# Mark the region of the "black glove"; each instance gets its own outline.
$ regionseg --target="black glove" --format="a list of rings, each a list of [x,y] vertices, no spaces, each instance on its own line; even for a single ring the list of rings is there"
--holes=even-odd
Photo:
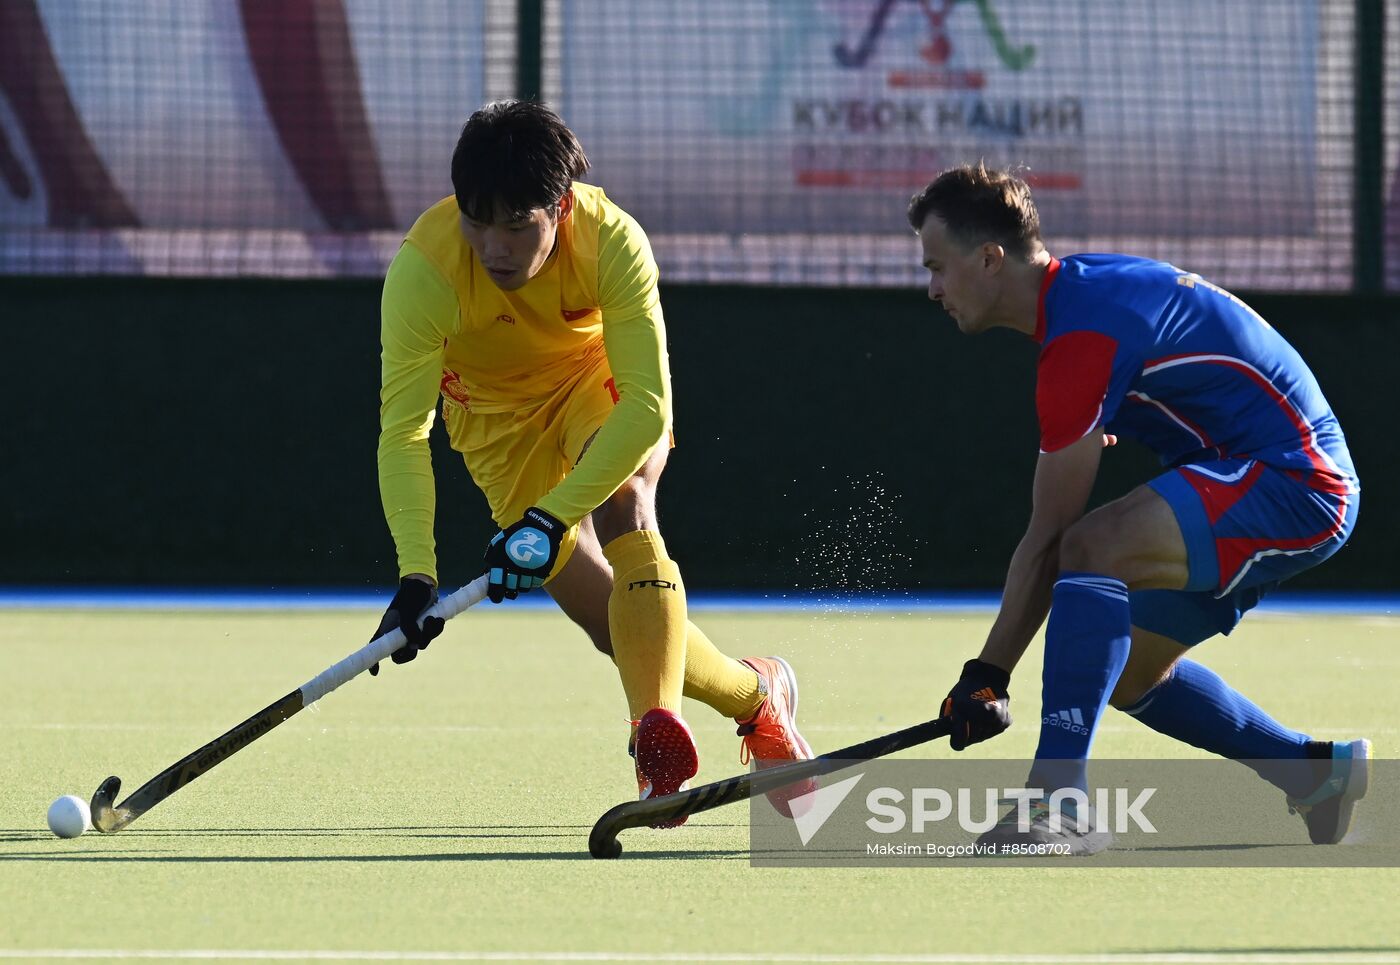
[[[488,597],[494,603],[516,598],[518,594],[542,585],[550,574],[557,560],[562,538],[567,528],[561,521],[534,506],[524,512],[522,519],[496,534],[489,543],[484,558],[484,564],[488,577]]]
[[[995,737],[1007,729],[1011,724],[1008,689],[1010,674],[1001,668],[977,659],[972,659],[965,664],[960,678],[943,702],[942,715],[953,722],[949,743],[953,750],[960,751],[973,744]]]
[[[419,620],[424,612],[437,602],[437,589],[426,581],[409,577],[402,580],[372,639],[376,639],[397,627],[403,627],[406,643],[390,655],[396,665],[414,660],[418,651],[426,648],[431,640],[441,634],[445,621],[439,617],[429,617],[423,620],[420,628]],[[370,669],[370,673],[377,676],[380,667],[377,662]]]

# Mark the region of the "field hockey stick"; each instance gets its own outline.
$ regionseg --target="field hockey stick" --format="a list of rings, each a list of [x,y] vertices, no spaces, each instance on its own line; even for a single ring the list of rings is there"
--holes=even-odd
[[[394,628],[325,670],[309,681],[209,743],[173,764],[138,789],[117,807],[114,803],[122,782],[118,776],[108,777],[93,794],[90,808],[93,827],[100,832],[110,834],[122,830],[143,814],[178,790],[247,746],[316,701],[335,690],[376,663],[386,659],[406,641],[401,628]],[[450,620],[486,597],[487,575],[482,576],[440,600],[423,615]]]
[[[811,759],[750,772],[686,791],[644,800],[626,802],[610,809],[595,824],[589,836],[589,851],[594,858],[617,858],[623,851],[617,836],[622,830],[666,822],[741,801],[793,783],[844,769],[946,736],[951,732],[951,724],[947,718],[938,718]]]

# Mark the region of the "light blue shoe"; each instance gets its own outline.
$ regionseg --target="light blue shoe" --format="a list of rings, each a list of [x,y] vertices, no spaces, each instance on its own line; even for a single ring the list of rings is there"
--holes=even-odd
[[[1341,842],[1349,830],[1356,802],[1365,796],[1368,788],[1371,745],[1369,740],[1359,739],[1354,741],[1333,743],[1331,773],[1316,790],[1302,798],[1288,798],[1289,813],[1300,814],[1306,823],[1311,841],[1316,844],[1335,844]]]

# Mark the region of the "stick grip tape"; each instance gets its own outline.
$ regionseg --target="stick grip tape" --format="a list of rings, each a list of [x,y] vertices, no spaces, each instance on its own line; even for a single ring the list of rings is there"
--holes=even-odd
[[[313,703],[338,688],[376,663],[386,659],[405,642],[405,638],[401,628],[394,628],[314,677],[300,688],[303,707]],[[486,597],[487,576],[483,575],[441,599],[423,615],[450,620]]]

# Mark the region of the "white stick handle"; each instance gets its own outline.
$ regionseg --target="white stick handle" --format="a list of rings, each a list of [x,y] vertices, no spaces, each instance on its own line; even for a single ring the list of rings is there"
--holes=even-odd
[[[394,628],[314,677],[300,688],[303,697],[302,706],[307,706],[338,688],[374,664],[387,658],[406,641],[401,628]],[[482,600],[486,595],[488,577],[484,574],[471,583],[442,598],[422,615],[440,617],[445,620],[450,620]]]

